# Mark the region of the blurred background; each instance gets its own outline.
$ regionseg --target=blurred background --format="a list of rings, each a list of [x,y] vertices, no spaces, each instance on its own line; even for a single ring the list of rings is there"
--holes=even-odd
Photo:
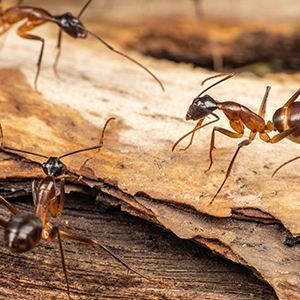
[[[298,23],[300,7],[300,2],[296,0],[255,0],[249,1],[243,0],[116,0],[93,0],[81,17],[82,22],[90,29],[101,37],[127,50],[135,50],[145,55],[177,62],[190,63],[197,67],[201,67],[220,72],[230,71],[241,72],[250,72],[260,76],[275,72],[296,73],[300,68],[300,32]],[[22,5],[30,5],[43,8],[54,14],[60,14],[69,11],[76,16],[87,1],[81,0],[68,0],[36,1],[24,0]],[[2,5],[6,8],[17,4],[17,1],[2,1]],[[57,30],[53,29],[56,35]]]

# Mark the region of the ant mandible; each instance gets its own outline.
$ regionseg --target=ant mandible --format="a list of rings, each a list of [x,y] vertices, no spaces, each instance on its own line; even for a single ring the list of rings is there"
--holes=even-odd
[[[61,31],[65,32],[73,38],[86,38],[88,33],[93,36],[112,51],[128,59],[142,68],[147,72],[158,82],[164,92],[164,88],[160,80],[149,70],[144,66],[132,58],[121,52],[113,48],[102,39],[86,29],[79,19],[82,14],[92,0],[89,0],[81,10],[77,17],[74,17],[71,13],[67,13],[56,16],[51,15],[50,13],[43,9],[30,6],[20,6],[21,1],[19,1],[19,5],[0,12],[0,24],[3,28],[0,35],[2,35],[9,30],[12,25],[26,18],[26,22],[17,29],[17,34],[23,38],[41,41],[42,44],[37,64],[37,70],[34,82],[35,91],[38,91],[37,86],[37,81],[39,76],[44,48],[44,39],[39,36],[26,33],[47,22],[51,22],[56,24],[60,27],[57,46],[58,50],[55,62],[53,68],[56,75],[57,75],[57,65],[60,54],[61,40]]]
[[[299,130],[299,124],[283,131],[270,138],[268,134],[276,129],[272,122],[268,121],[266,124],[264,118],[265,115],[266,103],[270,89],[270,87],[267,87],[258,114],[252,111],[247,107],[232,101],[220,102],[207,95],[201,96],[208,90],[222,82],[233,77],[235,73],[227,73],[210,77],[204,80],[202,84],[208,80],[222,76],[226,76],[226,77],[213,84],[200,93],[193,101],[188,110],[186,116],[186,120],[198,120],[195,128],[183,136],[176,142],[172,148],[172,152],[180,142],[189,135],[192,134],[190,141],[186,148],[180,150],[186,150],[191,146],[196,131],[197,131],[204,127],[216,122],[221,118],[212,111],[217,109],[221,110],[229,120],[229,123],[234,132],[220,127],[214,127],[212,131],[209,156],[210,158],[210,164],[205,172],[209,171],[213,163],[212,152],[215,148],[215,131],[219,132],[231,138],[241,138],[244,134],[245,125],[250,131],[249,138],[239,143],[236,151],[231,160],[224,179],[222,183],[210,202],[209,204],[211,205],[221,190],[230,174],[234,162],[238,153],[242,147],[250,145],[255,138],[257,133],[264,142],[271,143],[276,143],[289,136]],[[203,125],[202,124],[205,118],[211,115],[216,118]]]
[[[273,123],[277,130],[281,132],[289,128],[300,126],[300,120],[299,116],[300,108],[300,102],[295,102],[298,97],[299,97],[300,93],[300,89],[295,92],[287,102],[274,113],[273,118]],[[286,137],[293,142],[300,143],[300,131],[296,131]],[[300,158],[300,156],[298,156],[284,163],[280,166],[273,172],[272,177],[284,166]]]

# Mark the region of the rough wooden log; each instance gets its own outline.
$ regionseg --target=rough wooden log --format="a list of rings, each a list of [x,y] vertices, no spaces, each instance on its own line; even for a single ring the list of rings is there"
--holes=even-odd
[[[86,189],[101,201],[111,205],[119,205],[123,210],[152,222],[184,239],[191,239],[234,261],[249,267],[271,284],[280,299],[300,299],[299,283],[300,279],[298,247],[290,248],[284,245],[285,238],[291,234],[300,234],[296,162],[271,180],[270,175],[275,168],[289,158],[297,155],[298,145],[287,141],[274,145],[268,145],[258,140],[241,151],[227,183],[213,205],[207,205],[224,177],[224,173],[239,141],[217,136],[214,165],[210,173],[204,174],[209,162],[208,153],[210,132],[208,128],[197,135],[194,144],[188,151],[171,153],[171,147],[178,138],[192,128],[193,124],[183,119],[190,102],[201,90],[200,81],[213,74],[187,65],[143,58],[136,53],[129,53],[151,69],[164,83],[167,92],[162,93],[159,86],[141,69],[106,49],[95,40],[77,41],[65,40],[59,68],[61,79],[55,78],[51,69],[54,56],[50,48],[46,47],[39,82],[40,95],[36,94],[32,88],[39,45],[11,34],[1,52],[0,91],[0,117],[4,132],[4,143],[12,147],[55,156],[98,143],[102,126],[107,118],[115,116],[118,120],[108,128],[103,149],[86,165],[85,169],[80,169],[83,162],[93,154],[83,153],[64,159],[71,173],[84,176],[80,186],[71,186],[69,191],[73,190],[82,192]],[[71,242],[66,245],[66,253],[79,252],[71,260],[76,263],[70,267],[71,288],[80,299],[101,298],[104,292],[111,298],[119,297],[152,299],[166,297],[178,299],[179,295],[191,298],[205,295],[217,299],[231,298],[223,290],[232,289],[232,281],[224,288],[221,271],[214,275],[218,284],[208,287],[221,287],[218,293],[198,288],[199,282],[207,281],[211,274],[199,277],[197,272],[189,269],[197,263],[189,258],[188,264],[183,266],[184,274],[172,264],[168,272],[164,264],[158,261],[162,256],[161,251],[155,258],[146,251],[145,244],[137,251],[129,238],[119,245],[109,244],[118,251],[130,246],[135,255],[130,252],[129,256],[140,266],[145,255],[151,267],[145,266],[147,275],[171,282],[169,287],[148,283],[136,277],[117,275],[112,270],[117,264],[108,260],[113,267],[108,272],[113,275],[109,279],[100,269],[102,257],[93,264],[100,252],[85,246],[75,247]],[[44,243],[33,252],[20,257],[3,250],[6,263],[3,271],[8,270],[4,279],[17,282],[11,293],[21,292],[20,300],[28,293],[38,298],[41,288],[49,297],[65,297],[65,286],[61,274],[59,261],[51,255],[57,245]],[[280,76],[272,78],[238,77],[215,88],[210,94],[220,100],[235,100],[257,112],[267,84],[272,86],[268,107],[267,119],[271,118],[272,113],[287,100],[298,87],[297,76]],[[4,183],[3,194],[8,195],[5,181],[38,178],[43,176],[39,166],[41,159],[26,154],[26,160],[8,153],[1,153],[1,179]],[[98,215],[91,223],[92,214],[88,213],[81,219],[83,208],[74,213],[70,199],[70,215],[64,215],[74,230],[105,242],[97,230],[103,226]],[[49,277],[49,285],[44,288],[46,280],[37,273],[37,281],[31,283],[26,279],[22,285],[25,269],[31,264],[34,268],[41,262],[46,277],[53,273],[52,262],[61,279]],[[55,40],[46,27],[38,32],[45,37],[48,45],[55,45]],[[271,290],[262,285],[255,297],[275,297]],[[9,186],[10,191],[27,194],[29,189],[15,182],[15,186]],[[81,273],[80,259],[94,257]],[[249,299],[249,291],[247,287],[245,292],[233,292],[241,299]],[[218,125],[228,127],[228,121],[222,117]],[[26,266],[16,272],[15,268],[25,262]],[[6,295],[10,297],[9,290],[2,281]],[[50,288],[57,283],[62,292]],[[105,281],[109,281],[103,290],[98,291]],[[16,261],[12,268],[8,257]],[[86,281],[93,282],[88,286],[82,286]],[[27,286],[33,287],[32,291],[25,290]],[[167,264],[174,259],[170,257]]]

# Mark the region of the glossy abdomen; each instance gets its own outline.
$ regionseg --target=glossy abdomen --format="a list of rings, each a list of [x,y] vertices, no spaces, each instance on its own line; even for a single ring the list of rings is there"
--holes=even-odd
[[[300,102],[294,102],[286,108],[284,107],[278,109],[273,116],[273,123],[276,128],[279,132],[282,132],[288,129],[296,126],[300,126]],[[300,130],[299,130],[294,133],[286,137],[288,139],[296,143],[300,143]]]

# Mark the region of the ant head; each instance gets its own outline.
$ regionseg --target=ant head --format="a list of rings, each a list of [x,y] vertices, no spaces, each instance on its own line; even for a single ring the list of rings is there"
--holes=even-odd
[[[42,168],[44,172],[47,176],[50,176],[57,177],[65,173],[66,173],[67,169],[66,165],[61,162],[59,158],[55,157],[48,157],[50,158],[46,162],[42,164]]]
[[[227,76],[226,77],[213,84],[204,90],[194,99],[192,104],[190,106],[188,111],[186,115],[186,120],[198,120],[204,118],[210,114],[217,116],[211,112],[218,108],[217,107],[218,102],[208,95],[200,96],[203,94],[213,87],[226,80],[234,76],[234,73],[225,73],[223,74],[219,74],[205,79],[202,83],[202,85],[207,81],[218,77],[225,76]]]
[[[66,13],[60,16],[55,16],[55,18],[54,22],[57,23],[60,28],[69,35],[75,38],[85,38],[87,37],[87,33],[84,29],[83,31],[84,26],[83,25],[77,17],[75,17],[70,13]]]
[[[26,252],[32,249],[39,241],[41,237],[43,226],[41,219],[36,216],[32,214],[19,214],[12,217],[8,223],[6,224],[4,236],[4,241],[7,247],[13,252],[21,253]]]
[[[215,101],[212,97],[208,95],[204,95],[203,97],[199,97],[199,96],[194,99],[192,104],[190,106],[186,115],[186,120],[198,120],[204,118],[210,114],[216,109],[217,109],[217,101]]]

